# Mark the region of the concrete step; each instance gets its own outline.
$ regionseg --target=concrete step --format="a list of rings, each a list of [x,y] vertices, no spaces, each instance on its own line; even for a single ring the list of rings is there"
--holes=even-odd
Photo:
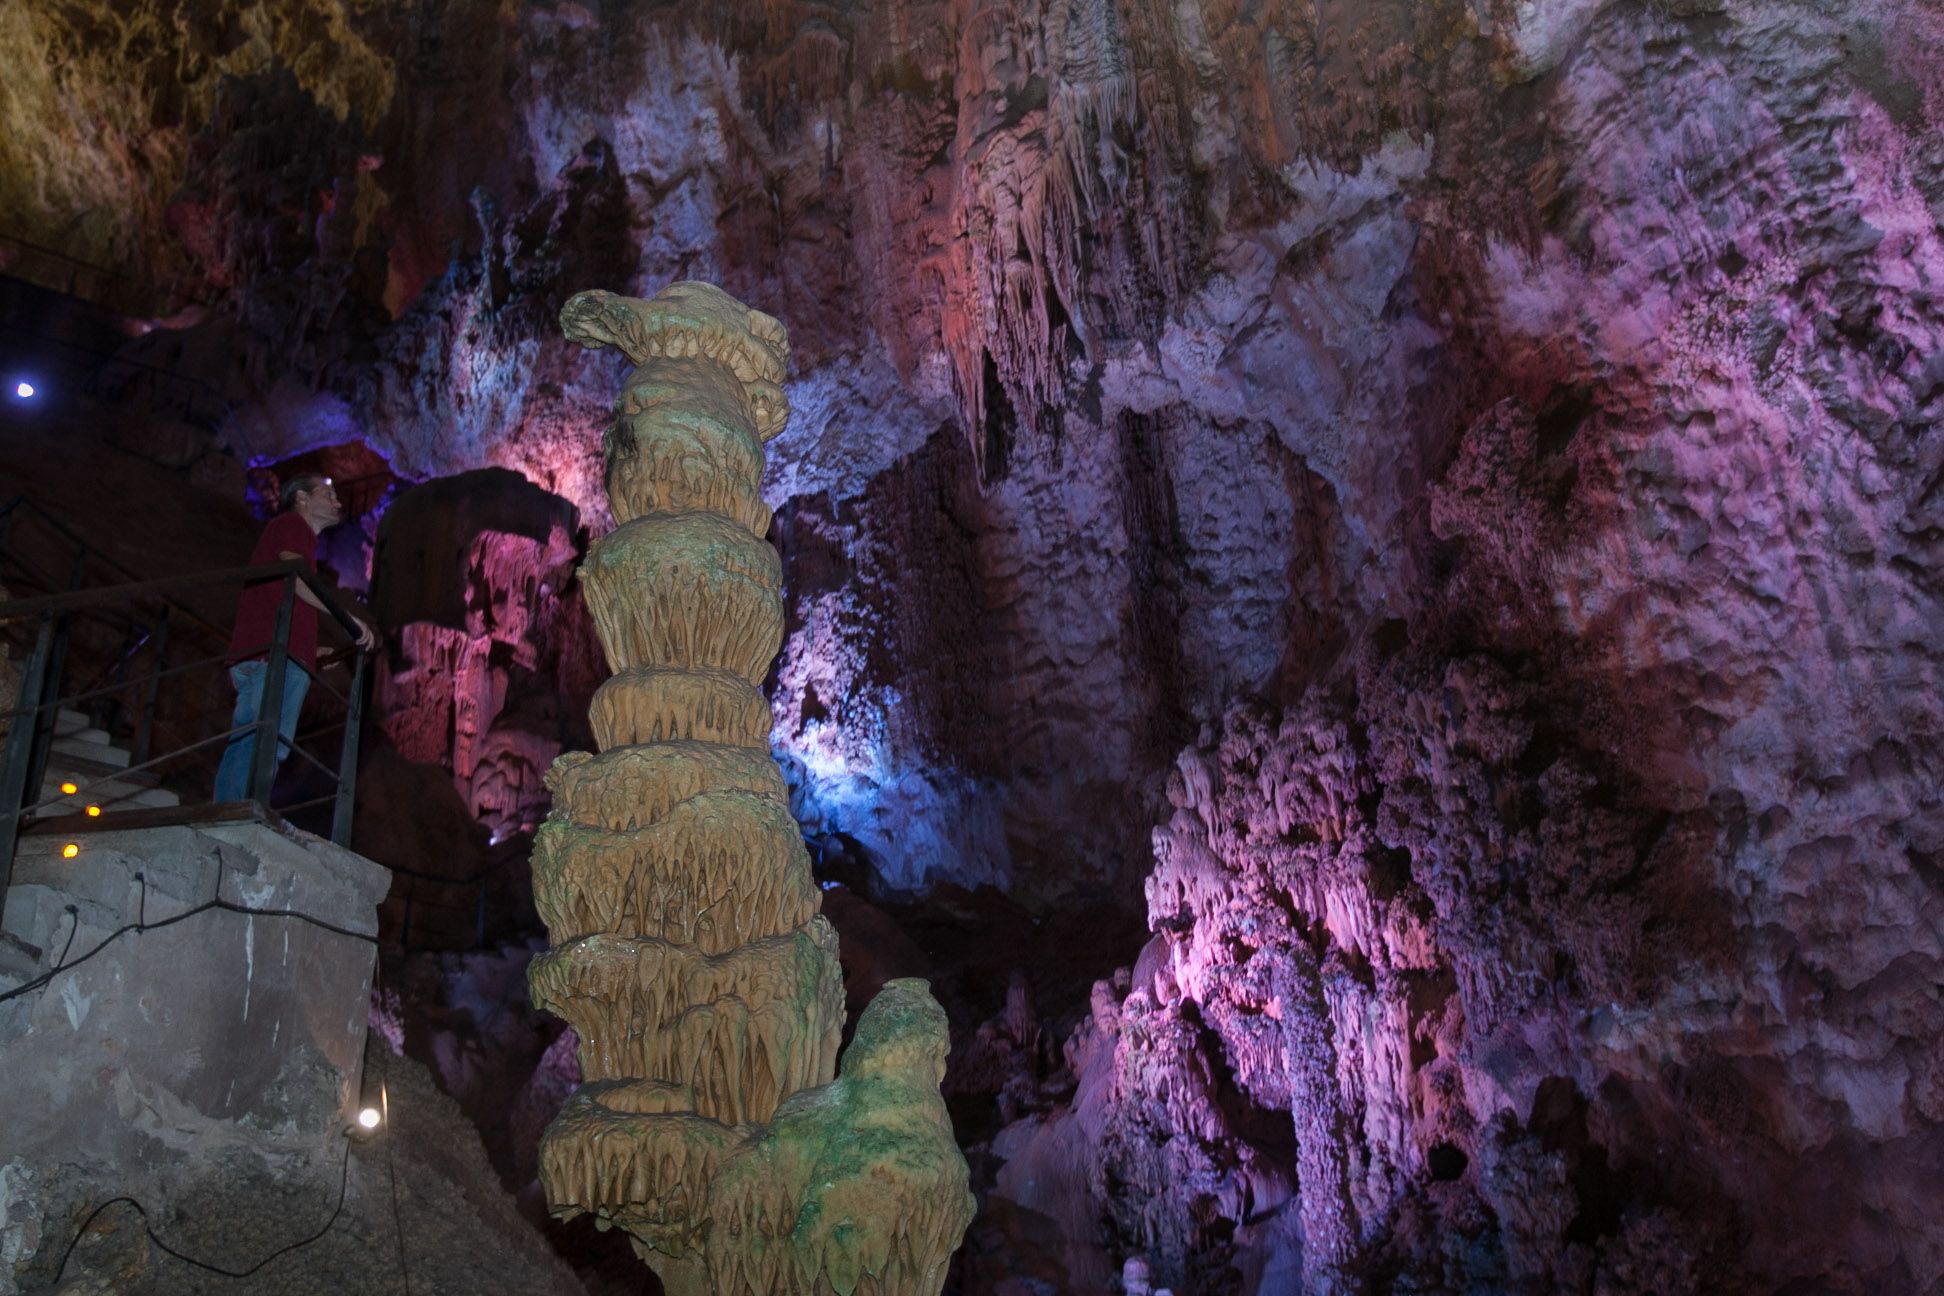
[[[103,741],[96,741],[82,737],[56,736],[50,745],[50,753],[93,762],[98,765],[116,768],[125,768],[130,762],[130,752]],[[97,730],[88,730],[83,733],[99,733],[105,741],[108,735]],[[56,756],[50,755],[50,763],[54,763]]]
[[[51,745],[48,760],[49,773],[58,772],[66,776],[96,778],[114,777],[145,784],[153,784],[156,780],[149,770],[129,770],[125,763],[105,763],[85,756],[62,751]]]
[[[112,745],[111,735],[105,730],[93,726],[85,715],[70,708],[61,708],[56,715],[54,727],[55,740],[70,740]]]
[[[38,814],[45,816],[84,812],[88,804],[100,805],[106,814],[128,809],[174,806],[180,804],[180,797],[174,792],[133,779],[71,770],[50,769],[40,789],[39,799],[43,804]],[[71,784],[77,789],[74,793],[63,793],[63,786]]]

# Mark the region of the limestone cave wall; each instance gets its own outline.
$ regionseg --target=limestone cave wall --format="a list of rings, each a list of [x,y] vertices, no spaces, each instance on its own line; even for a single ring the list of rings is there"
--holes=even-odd
[[[1943,1291],[1944,1041],[1939,705],[1944,502],[1944,17],[1927,0],[1048,0],[726,4],[89,0],[8,8],[0,38],[32,71],[0,87],[0,233],[58,247],[148,285],[157,323],[130,352],[221,387],[230,449],[259,464],[357,440],[411,481],[505,467],[562,501],[562,530],[481,524],[468,610],[423,614],[390,711],[404,733],[467,735],[468,798],[517,828],[529,771],[570,738],[545,706],[505,712],[505,687],[569,661],[577,603],[536,592],[603,516],[598,441],[612,369],[557,342],[551,319],[570,292],[708,278],[786,320],[796,343],[792,426],[769,456],[791,629],[775,676],[776,741],[806,833],[864,866],[883,898],[989,882],[1035,911],[1146,907],[1151,944],[1085,955],[1128,970],[1098,987],[1055,1084],[994,1145],[1000,1201],[1073,1226],[1046,1245],[1079,1290],[1100,1290],[1130,1255],[1178,1290],[1633,1291]],[[1056,1202],[1024,1172],[1079,1139],[1104,1168]],[[972,1267],[1033,1251],[991,1214],[974,1231]],[[519,634],[487,625],[509,591]]]

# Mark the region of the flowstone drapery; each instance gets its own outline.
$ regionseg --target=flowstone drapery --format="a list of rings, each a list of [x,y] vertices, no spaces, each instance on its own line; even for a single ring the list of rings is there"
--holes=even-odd
[[[769,1296],[776,1292],[924,1296],[935,1293],[975,1207],[939,1088],[948,1043],[945,1017],[922,981],[892,981],[864,1013],[834,1081],[844,1008],[836,945],[768,740],[771,714],[759,686],[782,640],[781,571],[760,493],[764,443],[784,428],[787,333],[781,323],[702,283],[676,283],[647,301],[584,291],[561,312],[565,335],[586,346],[616,345],[633,361],[605,444],[606,484],[617,529],[592,546],[580,577],[613,676],[598,690],[590,714],[600,752],[563,755],[547,776],[555,807],[534,843],[534,895],[554,946],[529,969],[534,1001],[575,1027],[584,1082],[544,1137],[540,1173],[556,1216],[588,1212],[629,1232],[672,1296]]]

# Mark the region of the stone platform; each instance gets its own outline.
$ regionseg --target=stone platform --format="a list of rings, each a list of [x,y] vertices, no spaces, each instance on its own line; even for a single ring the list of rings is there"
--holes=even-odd
[[[74,834],[38,833],[21,838],[0,937],[0,993],[28,988],[0,1004],[0,1099],[6,1113],[0,1148],[0,1293],[44,1283],[87,1209],[119,1194],[154,1204],[217,1169],[337,1181],[346,1130],[358,1107],[379,904],[391,874],[362,856],[277,822],[251,817]]]

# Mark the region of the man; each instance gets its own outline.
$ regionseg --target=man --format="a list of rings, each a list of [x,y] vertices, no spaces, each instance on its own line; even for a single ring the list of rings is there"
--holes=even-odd
[[[242,594],[231,642],[231,678],[237,692],[231,735],[216,777],[215,799],[220,802],[247,799],[257,726],[264,700],[269,651],[285,589],[282,578],[249,584]],[[281,512],[268,523],[250,558],[251,566],[297,560],[314,573],[317,536],[342,519],[342,506],[328,477],[302,474],[288,482],[281,493]],[[319,618],[323,605],[315,592],[300,580],[291,609],[276,764],[287,756],[316,663]],[[358,648],[368,650],[376,644],[376,635],[369,625],[359,620]]]

